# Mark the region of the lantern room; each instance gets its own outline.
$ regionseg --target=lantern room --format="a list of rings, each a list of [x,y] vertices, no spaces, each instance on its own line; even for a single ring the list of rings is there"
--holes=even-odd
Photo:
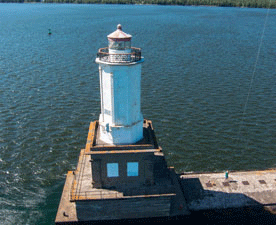
[[[108,38],[109,45],[108,45],[110,54],[111,53],[118,53],[118,51],[122,51],[125,53],[130,53],[131,51],[131,40],[132,36],[122,31],[122,27],[119,23],[117,26],[117,30],[107,36]]]

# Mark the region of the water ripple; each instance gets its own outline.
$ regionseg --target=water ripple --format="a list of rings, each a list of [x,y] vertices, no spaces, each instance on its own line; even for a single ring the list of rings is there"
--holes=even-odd
[[[133,35],[133,46],[142,47],[145,59],[142,72],[142,110],[144,117],[152,120],[159,143],[163,148],[169,164],[175,166],[177,171],[216,171],[228,169],[259,169],[275,166],[275,136],[276,118],[275,114],[276,102],[275,74],[276,48],[275,11],[271,11],[272,15],[268,21],[262,49],[246,110],[244,108],[247,97],[264,19],[266,10],[260,9],[244,9],[184,7],[78,5],[8,4],[0,7],[1,49],[4,54],[0,55],[0,174],[0,219],[2,224],[52,224],[54,220],[67,171],[75,168],[80,149],[85,145],[89,122],[99,118],[100,104],[98,69],[94,62],[97,49],[107,45],[106,35],[113,30],[118,22],[125,24],[125,30]],[[53,36],[47,36],[48,28],[52,28]]]

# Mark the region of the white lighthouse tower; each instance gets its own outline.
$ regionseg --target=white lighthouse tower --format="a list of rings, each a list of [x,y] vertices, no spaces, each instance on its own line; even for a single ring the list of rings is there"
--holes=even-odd
[[[79,161],[76,170],[68,172],[56,218],[56,224],[61,224],[85,222],[124,221],[130,219],[140,224],[146,218],[150,219],[158,218],[157,222],[162,218],[168,219],[180,215],[188,215],[189,211],[184,197],[182,184],[172,168],[168,168],[162,149],[158,144],[152,124],[150,120],[143,119],[140,104],[141,80],[141,65],[144,60],[141,56],[141,49],[131,47],[131,35],[124,33],[119,24],[117,30],[108,36],[109,47],[99,49],[96,61],[99,65],[101,104],[101,112],[99,120],[90,123],[86,145],[80,152]]]
[[[141,111],[141,63],[145,60],[141,56],[141,49],[137,48],[131,47],[131,40],[132,36],[123,32],[122,27],[119,23],[117,30],[107,36],[109,44],[108,47],[99,49],[96,61],[99,65],[100,88],[101,98],[101,113],[99,119],[99,141],[103,144],[119,145],[124,144],[132,144],[137,142],[143,138],[143,117]]]

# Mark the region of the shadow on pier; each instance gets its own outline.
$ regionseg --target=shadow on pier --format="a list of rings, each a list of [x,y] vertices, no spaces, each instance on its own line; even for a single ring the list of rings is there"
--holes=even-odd
[[[129,224],[166,224],[170,225],[173,223],[180,222],[181,224],[190,225],[198,224],[205,225],[258,225],[276,225],[276,216],[263,209],[262,207],[245,207],[243,208],[236,208],[220,210],[207,210],[192,212],[191,215],[187,216],[170,217],[170,218],[165,217],[159,218],[152,218],[120,220],[102,221],[85,222],[73,223],[74,224],[108,224],[112,225]]]
[[[76,223],[79,224],[123,224],[150,224],[154,223],[161,224],[172,224],[172,222],[179,222],[186,225],[192,224],[211,225],[245,225],[249,224],[254,225],[276,225],[276,215],[272,214],[269,210],[265,209],[263,205],[244,194],[238,193],[229,193],[221,191],[215,191],[207,190],[202,187],[202,184],[198,178],[181,179],[183,191],[188,207],[190,207],[191,214],[187,216],[165,217],[134,219],[121,220],[99,221]],[[276,206],[272,205],[268,206],[276,209]]]
[[[272,213],[276,208],[273,204],[264,206],[255,200],[242,193],[229,193],[222,191],[216,191],[205,189],[203,188],[199,178],[190,178],[188,179],[181,179],[181,185],[188,207],[191,212],[191,214],[187,216],[163,217],[147,218],[135,219],[113,220],[97,221],[73,223],[74,224],[123,224],[150,224],[154,223],[163,224],[171,224],[174,222],[179,222],[186,225],[192,224],[211,225],[244,225],[242,224],[261,225],[265,224],[268,225],[276,224],[276,215]]]
[[[275,213],[276,209],[276,204],[267,204],[263,205],[254,199],[249,197],[244,193],[235,193],[231,192],[207,190],[203,188],[202,183],[198,178],[181,179],[181,185],[188,207],[191,211],[191,215],[185,218],[177,218],[188,224],[199,222],[201,224],[217,224],[238,225],[249,224],[254,225],[271,224],[276,224],[276,217]],[[232,181],[233,186],[237,185],[236,181]],[[261,195],[261,193],[256,192],[255,196]],[[270,194],[267,191],[266,194]]]
[[[189,216],[166,217],[158,218],[152,218],[121,220],[104,221],[92,222],[95,224],[120,224],[124,223],[129,224],[150,224],[154,223],[163,224],[172,224],[172,222],[179,222],[186,225],[192,224],[211,225],[244,225],[242,224],[260,225],[264,224],[269,225],[276,225],[276,215],[270,212],[276,209],[276,205],[269,205],[265,206],[244,194],[240,193],[229,193],[221,191],[217,191],[207,190],[203,188],[199,178],[190,178],[188,179],[181,179],[181,186],[188,206],[191,212]],[[78,223],[81,224],[92,224],[92,223]]]

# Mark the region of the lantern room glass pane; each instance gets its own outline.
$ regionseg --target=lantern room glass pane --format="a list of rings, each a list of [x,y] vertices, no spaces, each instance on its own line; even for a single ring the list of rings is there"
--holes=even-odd
[[[109,48],[115,50],[121,50],[130,49],[131,47],[131,42],[129,41],[111,41],[110,39],[109,44]]]
[[[139,163],[137,162],[128,162],[127,165],[127,176],[138,176],[139,174]]]
[[[131,41],[126,41],[125,44],[125,49],[130,49],[131,47]]]
[[[109,41],[109,48],[112,49],[117,49],[118,47],[118,42],[113,41]]]
[[[117,50],[124,50],[125,48],[125,44],[124,46],[125,42],[121,41],[117,43],[119,44],[118,45]]]
[[[119,167],[118,163],[107,163],[107,177],[118,177],[119,175]]]

